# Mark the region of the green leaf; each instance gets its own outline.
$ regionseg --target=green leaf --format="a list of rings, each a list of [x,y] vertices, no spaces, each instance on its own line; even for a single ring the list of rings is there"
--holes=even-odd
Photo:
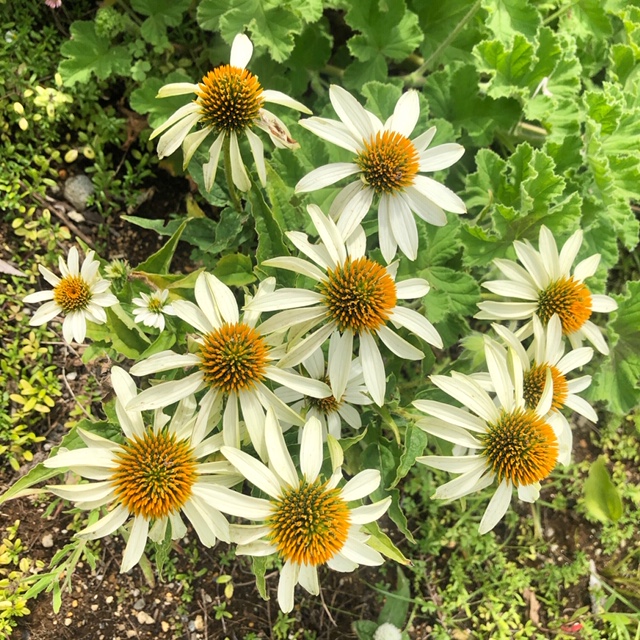
[[[376,550],[382,554],[400,564],[407,566],[412,564],[393,543],[389,537],[381,530],[377,522],[372,522],[362,527],[371,536],[368,542],[369,546]]]
[[[541,21],[541,17],[539,12],[529,4],[528,0],[482,0],[482,6],[487,12],[486,26],[493,32],[494,36],[507,42],[516,35],[521,34],[533,40]]]
[[[274,216],[274,212],[269,207],[260,193],[256,190],[252,190],[248,192],[248,200],[247,204],[250,212],[254,218],[256,231],[258,235],[258,247],[256,257],[259,264],[270,257],[290,255],[284,241],[284,233],[281,226]]]
[[[379,625],[373,621],[367,620],[355,620],[352,625],[355,632],[359,640],[373,640],[374,635]]]
[[[135,359],[139,359],[141,354],[147,349],[150,343],[149,339],[134,321],[124,311],[120,305],[115,305],[106,309],[107,316],[108,338],[115,349],[128,358]]]
[[[402,89],[401,85],[373,81],[367,83],[362,87],[360,92],[366,99],[365,108],[378,116],[384,121],[393,113],[396,104],[402,93]]]
[[[573,0],[570,11],[564,12],[560,18],[559,23],[560,28],[572,34],[580,40],[602,40],[612,35],[613,31],[611,21],[607,13],[606,6],[601,0]]]
[[[254,556],[252,559],[252,571],[256,578],[256,585],[259,593],[262,599],[267,601],[270,599],[267,590],[265,577],[266,573],[267,559],[266,557]]]
[[[627,283],[626,295],[614,297],[618,303],[618,310],[607,324],[609,329],[610,355],[607,361],[598,368],[590,392],[591,400],[604,400],[612,412],[618,415],[624,415],[640,404],[640,389],[638,385],[640,378],[640,282],[632,281]]]
[[[397,468],[395,478],[391,486],[395,487],[415,464],[415,459],[422,454],[427,443],[427,434],[421,429],[410,423],[406,429],[403,446],[403,450],[400,457],[400,461]]]
[[[623,513],[623,506],[621,497],[616,487],[613,483],[606,467],[604,457],[600,456],[590,467],[588,477],[584,485],[585,506],[589,514],[594,518],[602,522],[615,521],[619,520]]]
[[[143,262],[136,267],[136,270],[152,273],[161,274],[165,274],[169,272],[170,265],[178,243],[183,232],[189,220],[185,220],[176,230],[166,244],[159,250],[153,254]]]
[[[153,343],[144,351],[140,354],[139,359],[142,360],[162,351],[171,349],[177,340],[175,334],[170,331],[165,330],[161,332]]]
[[[149,114],[149,124],[153,127],[157,127],[169,118],[174,112],[187,103],[187,97],[183,95],[164,98],[157,98],[158,91],[164,84],[183,82],[193,82],[193,78],[189,77],[183,70],[175,70],[163,78],[153,77],[147,77],[140,87],[134,90],[131,94],[129,101],[131,108],[141,114]]]
[[[143,23],[141,27],[141,34],[145,40],[155,45],[162,45],[166,39],[167,26],[177,26],[181,24],[183,15],[188,9],[190,4],[190,0],[131,0],[131,7],[136,11],[144,15],[149,16]]]
[[[347,45],[352,55],[362,62],[368,62],[381,55],[396,61],[400,61],[412,54],[422,41],[423,35],[419,25],[418,16],[408,9],[404,0],[386,0],[383,4],[377,0],[359,0],[350,5],[345,18],[346,22],[355,30],[361,32],[348,40]]]
[[[411,600],[411,596],[410,583],[402,571],[400,567],[397,567],[397,577],[396,590],[394,594],[387,595],[386,601],[380,613],[378,620],[378,624],[390,623],[400,629],[404,627]]]
[[[91,21],[76,21],[71,24],[71,40],[62,44],[61,53],[67,59],[62,61],[59,66],[59,70],[65,85],[71,86],[79,82],[83,83],[88,81],[93,73],[99,78],[103,80],[114,74],[126,75],[131,67],[131,55],[125,46],[115,45],[108,39],[97,35],[95,31],[95,23]]]
[[[426,314],[429,320],[434,323],[442,322],[448,315],[471,316],[476,312],[476,306],[480,298],[480,289],[477,279],[466,273],[445,267],[435,266],[420,272],[419,276],[426,279],[432,287],[425,299]]]
[[[257,279],[253,272],[253,265],[250,257],[243,254],[227,254],[218,260],[216,268],[213,270],[213,274],[221,280],[225,284],[229,286],[244,286],[253,282]]]

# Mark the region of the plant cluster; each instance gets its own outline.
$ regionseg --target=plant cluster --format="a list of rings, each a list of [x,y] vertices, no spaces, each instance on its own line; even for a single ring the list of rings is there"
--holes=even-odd
[[[635,203],[639,198],[638,7],[619,4],[539,5],[481,0],[436,6],[411,0],[285,4],[252,0],[243,9],[217,1],[158,3],[133,0],[71,25],[71,40],[61,48],[60,86],[32,94],[49,119],[68,107],[66,87],[127,77],[131,108],[148,115],[159,158],[178,159],[211,214],[192,202],[188,216],[166,221],[127,216],[129,221],[169,236],[165,246],[136,266],[104,262],[84,245],[59,258],[57,270],[38,266],[49,287],[25,296],[26,303],[42,303],[29,320],[37,328],[62,315],[64,340],[91,344],[82,352],[85,362],[105,354],[115,362],[109,375],[116,396],[105,404],[106,421],[82,420],[45,462],[14,485],[3,499],[68,469],[90,482],[48,485],[47,490],[92,513],[76,545],[120,531],[127,541],[120,570],[126,572],[143,560],[149,544],[162,559],[191,526],[203,546],[232,542],[236,555],[252,555],[258,589],[264,597],[267,562],[277,559],[279,628],[287,629],[298,585],[317,596],[324,566],[338,572],[408,560],[378,523],[383,518],[414,544],[404,510],[414,497],[436,508],[420,491],[403,503],[409,471],[438,498],[475,506],[460,510],[436,543],[426,531],[418,544],[439,547],[464,522],[486,535],[508,516],[514,493],[535,511],[543,486],[559,477],[556,467],[570,464],[574,447],[567,409],[597,422],[596,401],[618,417],[637,406],[640,361],[638,282],[630,282],[611,297],[605,294],[608,273],[639,243]],[[536,624],[502,602],[500,591],[472,606],[465,600],[466,566],[452,561],[448,604],[463,609],[465,620],[486,637],[535,636]],[[602,462],[594,464],[585,486],[585,507],[596,519],[616,521],[624,515],[617,485]],[[408,607],[357,628],[362,638],[400,637]],[[498,562],[487,575],[507,582],[513,598],[538,577]],[[179,240],[191,243],[206,266],[188,274],[173,273],[171,266]],[[573,583],[585,568],[583,557],[558,571],[557,582]],[[476,536],[465,543],[485,559],[495,538]],[[31,380],[16,402],[44,407]],[[195,24],[215,35],[206,47],[186,27]],[[13,107],[18,129],[30,128],[29,112]],[[481,515],[475,493],[492,495]],[[414,608],[433,613],[431,602],[415,600]],[[407,598],[407,587],[398,574],[398,597]],[[626,620],[602,617],[621,631]],[[416,462],[436,471],[416,473]]]

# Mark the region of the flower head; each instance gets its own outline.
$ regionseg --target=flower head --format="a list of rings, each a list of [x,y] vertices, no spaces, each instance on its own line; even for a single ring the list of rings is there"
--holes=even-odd
[[[494,294],[520,299],[524,302],[482,302],[478,305],[481,310],[475,317],[481,319],[516,320],[531,319],[535,314],[545,327],[554,314],[560,319],[563,334],[567,337],[574,348],[579,347],[584,339],[592,343],[597,350],[606,355],[609,351],[600,329],[589,320],[593,312],[611,312],[617,308],[616,302],[608,296],[592,294],[583,281],[595,273],[600,260],[600,254],[595,254],[580,262],[571,272],[571,268],[581,246],[583,238],[582,230],[576,231],[566,242],[559,254],[553,233],[544,225],[540,228],[538,251],[528,242],[514,241],[514,248],[519,260],[524,267],[510,260],[496,259],[494,263],[507,279],[487,282],[482,285]],[[531,326],[528,322],[525,332],[530,334]]]
[[[157,412],[153,426],[146,425],[141,412],[126,409],[127,403],[136,396],[135,384],[129,374],[119,367],[113,367],[111,377],[116,396],[116,411],[124,439],[121,444],[79,428],[78,433],[87,447],[71,450],[62,449],[44,463],[47,468],[70,469],[82,477],[97,481],[83,484],[53,485],[47,488],[60,497],[76,502],[80,508],[91,509],[108,506],[108,514],[76,534],[81,538],[94,539],[108,535],[131,519],[132,523],[120,570],[125,573],[140,561],[148,536],[158,542],[164,539],[167,526],[171,526],[171,538],[176,539],[184,537],[186,530],[181,513],[190,521],[203,544],[211,547],[219,538],[228,542],[230,538],[228,522],[220,512],[216,501],[205,489],[211,485],[233,486],[240,479],[227,462],[202,463],[201,459],[218,450],[223,442],[219,434],[206,440],[197,437],[194,430],[196,404],[193,396],[187,397],[180,404],[171,420],[161,412]]]
[[[148,295],[142,291],[139,298],[133,298],[132,303],[137,306],[133,311],[135,322],[141,323],[148,327],[154,327],[163,332],[165,325],[164,314],[174,315],[173,307],[167,303],[168,295],[168,290],[157,290]]]
[[[185,169],[195,152],[209,134],[216,136],[209,149],[209,161],[203,165],[205,188],[210,190],[214,183],[220,154],[225,140],[229,139],[232,176],[235,186],[242,191],[247,191],[251,184],[241,157],[238,139],[239,135],[246,135],[252,152],[261,184],[267,183],[262,140],[252,131],[254,126],[266,132],[278,148],[294,148],[296,144],[283,122],[263,107],[264,103],[273,103],[289,107],[305,113],[311,113],[304,105],[281,92],[263,89],[257,77],[245,68],[253,54],[253,46],[247,35],[239,34],[234,39],[231,49],[230,64],[220,66],[207,73],[199,84],[174,83],[163,86],[158,93],[158,98],[195,93],[196,99],[179,109],[165,122],[153,131],[152,138],[162,134],[158,144],[158,153],[161,158],[171,154],[182,145]],[[198,122],[202,126],[198,131],[188,133]]]
[[[296,192],[306,192],[319,189],[351,176],[359,178],[342,189],[331,206],[330,215],[334,218],[343,237],[348,238],[355,230],[367,213],[375,196],[379,198],[378,213],[378,228],[381,252],[388,263],[394,258],[398,247],[410,260],[416,260],[418,247],[418,233],[412,211],[427,222],[439,226],[446,224],[445,210],[457,213],[466,213],[466,208],[462,200],[446,187],[419,173],[444,169],[455,163],[464,153],[463,147],[452,142],[427,149],[437,130],[433,127],[413,140],[409,138],[419,118],[419,104],[417,91],[408,91],[398,100],[393,114],[384,124],[372,113],[363,108],[350,94],[334,84],[330,89],[330,101],[342,122],[315,117],[302,120],[300,124],[322,138],[356,154],[352,163],[334,163],[315,169],[297,183]]]
[[[283,562],[278,590],[278,601],[282,611],[289,612],[293,607],[295,586],[300,583],[309,593],[319,594],[317,567],[324,564],[337,571],[351,572],[360,564],[373,566],[382,564],[383,557],[367,544],[370,537],[361,530],[361,525],[375,521],[385,513],[392,499],[388,498],[369,505],[353,507],[350,503],[363,498],[377,489],[381,480],[380,472],[372,469],[361,471],[341,488],[342,472],[339,466],[327,479],[320,474],[323,461],[322,428],[318,419],[310,418],[304,426],[300,452],[300,472],[296,467],[287,449],[283,434],[273,411],[268,410],[265,428],[269,462],[268,467],[240,450],[225,446],[221,451],[243,476],[269,497],[265,498],[242,496],[243,502],[240,508],[234,507],[235,499],[230,498],[226,512],[261,523],[247,526],[240,525],[232,527],[232,537],[238,544],[236,553],[261,556],[277,554]],[[220,494],[234,492],[215,489]]]
[[[261,456],[266,455],[264,436],[264,410],[270,406],[289,424],[303,425],[301,418],[277,397],[266,385],[268,381],[294,389],[306,395],[319,398],[331,395],[329,387],[321,381],[306,378],[280,368],[278,360],[283,354],[282,349],[264,336],[258,323],[260,313],[246,312],[241,316],[232,291],[212,274],[202,273],[197,279],[194,291],[197,304],[182,300],[174,301],[172,305],[175,314],[196,329],[197,353],[178,354],[172,351],[163,351],[133,366],[131,372],[135,375],[143,375],[194,366],[194,371],[182,379],[163,382],[147,389],[132,401],[130,408],[151,409],[167,406],[193,393],[206,390],[201,402],[195,429],[199,435],[206,433],[212,425],[213,417],[225,406],[222,421],[225,444],[240,446],[240,420],[243,416],[252,443]],[[262,282],[256,295],[257,298],[272,290],[276,283],[272,278]]]
[[[115,304],[119,301],[109,290],[110,282],[100,277],[98,261],[94,259],[94,251],[88,251],[81,267],[79,265],[79,256],[76,248],[72,247],[69,252],[66,264],[62,257],[59,258],[59,269],[62,277],[57,276],[44,266],[39,265],[40,272],[47,282],[53,286],[53,290],[41,291],[25,296],[24,302],[33,303],[47,301],[34,314],[28,323],[32,326],[38,326],[46,323],[61,313],[65,316],[62,327],[64,339],[69,343],[74,340],[79,343],[83,342],[86,336],[86,320],[102,325],[107,319],[104,309]]]
[[[482,534],[492,530],[506,512],[515,486],[522,501],[533,502],[539,497],[540,483],[551,473],[557,462],[567,464],[570,458],[571,436],[568,426],[556,413],[549,413],[553,396],[551,372],[547,369],[544,389],[536,406],[527,406],[523,392],[524,378],[519,359],[510,351],[509,364],[501,349],[493,340],[485,340],[485,350],[491,383],[496,395],[495,401],[473,377],[453,372],[450,377],[437,375],[430,377],[435,385],[462,404],[468,411],[435,401],[418,400],[413,403],[416,408],[431,416],[417,423],[426,432],[472,451],[472,455],[450,456],[421,456],[416,460],[431,467],[461,474],[459,477],[439,487],[434,494],[435,498],[456,499],[497,483],[497,487],[481,521],[479,530]]]
[[[361,228],[345,243],[335,223],[324,215],[317,206],[311,205],[307,208],[322,241],[314,246],[301,232],[288,232],[287,236],[295,246],[316,264],[294,257],[280,257],[264,261],[265,265],[287,269],[304,275],[316,282],[314,290],[283,288],[251,302],[247,308],[258,311],[282,311],[263,323],[264,333],[302,327],[307,331],[319,324],[323,326],[292,347],[281,362],[281,366],[294,366],[307,358],[330,337],[335,344],[335,376],[329,376],[334,398],[342,397],[349,374],[354,340],[359,341],[359,353],[365,385],[377,405],[383,405],[386,384],[384,364],[375,337],[379,338],[392,352],[402,358],[416,360],[424,357],[423,353],[392,330],[389,325],[405,328],[432,345],[442,347],[441,338],[431,323],[417,311],[397,304],[399,300],[421,298],[429,292],[429,286],[425,279],[416,278],[395,282],[396,264],[385,267],[365,256],[365,239]]]

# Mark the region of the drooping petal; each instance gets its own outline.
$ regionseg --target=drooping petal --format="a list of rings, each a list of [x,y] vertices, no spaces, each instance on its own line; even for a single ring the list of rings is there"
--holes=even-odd
[[[133,521],[133,525],[129,537],[122,560],[120,572],[125,573],[138,563],[144,552],[145,546],[147,541],[149,529],[149,521],[145,518],[141,516],[136,516]]]
[[[492,530],[503,517],[509,506],[512,495],[512,485],[504,481],[499,484],[497,489],[491,499],[481,520],[479,527],[479,533],[482,534]]]

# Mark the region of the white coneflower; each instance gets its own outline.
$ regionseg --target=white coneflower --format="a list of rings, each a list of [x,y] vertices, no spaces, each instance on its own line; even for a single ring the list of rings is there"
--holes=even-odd
[[[159,98],[196,93],[196,99],[178,110],[165,122],[153,131],[152,138],[162,134],[158,146],[158,154],[161,158],[169,155],[182,145],[185,169],[198,147],[211,132],[216,137],[209,149],[209,160],[203,167],[205,187],[209,191],[214,183],[220,154],[225,140],[229,141],[232,179],[236,187],[242,191],[247,191],[251,184],[241,157],[238,139],[239,135],[246,135],[253,155],[260,181],[263,185],[267,182],[262,140],[251,130],[254,126],[266,132],[277,147],[293,148],[297,145],[282,121],[263,107],[265,103],[279,104],[309,114],[311,110],[282,92],[263,89],[256,76],[245,68],[253,54],[253,46],[247,35],[239,34],[234,39],[231,49],[230,64],[217,67],[204,76],[200,83],[174,83],[163,86],[158,93]],[[198,122],[203,127],[194,133],[188,133]]]
[[[379,488],[381,477],[379,470],[367,469],[356,474],[341,488],[337,488],[343,477],[340,466],[326,479],[321,473],[323,458],[322,426],[316,418],[310,418],[302,430],[299,472],[290,455],[273,411],[269,409],[265,425],[269,467],[240,450],[225,446],[220,450],[242,475],[268,497],[260,498],[243,495],[239,497],[229,489],[213,487],[209,491],[218,502],[228,495],[227,513],[256,521],[260,524],[233,526],[231,531],[237,554],[263,556],[275,554],[283,561],[278,588],[278,603],[284,612],[292,611],[294,603],[294,590],[297,583],[314,595],[319,594],[318,567],[325,564],[336,572],[351,572],[359,565],[377,566],[383,563],[383,557],[367,543],[370,537],[361,527],[380,518],[388,509],[391,499],[387,498],[369,505],[349,506],[351,502],[360,500]],[[239,498],[244,503],[238,508]]]
[[[571,268],[581,246],[583,238],[582,230],[577,231],[566,241],[559,255],[554,235],[544,224],[540,229],[538,252],[529,242],[514,241],[514,249],[524,268],[511,260],[497,259],[493,262],[508,279],[487,282],[482,285],[496,295],[519,299],[525,302],[498,302],[488,301],[479,303],[480,312],[475,317],[481,319],[504,320],[529,320],[535,314],[545,326],[554,314],[560,318],[562,330],[574,348],[580,347],[584,338],[592,343],[597,350],[606,355],[609,351],[600,329],[589,320],[593,312],[611,312],[618,308],[616,302],[607,295],[594,295],[583,281],[594,274],[600,261],[600,254],[595,254],[580,262],[571,273]]]
[[[240,446],[240,420],[244,419],[251,441],[261,457],[265,455],[264,428],[265,409],[271,407],[289,424],[303,425],[302,419],[276,396],[264,383],[268,381],[294,389],[305,395],[319,398],[329,396],[332,392],[324,382],[307,378],[279,367],[278,362],[284,350],[269,343],[260,330],[259,313],[247,312],[241,317],[236,300],[231,290],[213,275],[202,272],[196,282],[194,292],[197,304],[182,300],[172,302],[175,315],[196,329],[198,350],[194,353],[179,354],[172,351],[164,351],[134,365],[130,373],[141,376],[194,366],[194,371],[182,379],[163,382],[147,389],[132,400],[130,407],[138,410],[165,407],[189,395],[207,389],[200,404],[196,427],[197,433],[206,433],[212,425],[210,419],[224,407],[222,421],[225,444]],[[276,285],[272,278],[262,282],[256,295],[258,299]]]
[[[389,263],[396,254],[397,246],[411,260],[416,260],[418,248],[418,231],[412,211],[427,222],[439,226],[446,224],[445,212],[466,213],[466,207],[462,200],[445,186],[419,173],[449,168],[465,153],[461,145],[452,142],[427,149],[437,130],[433,127],[413,140],[409,138],[419,118],[419,101],[417,91],[408,91],[398,100],[393,114],[384,124],[372,113],[363,108],[355,98],[342,88],[332,85],[330,89],[330,101],[342,122],[316,117],[301,120],[300,124],[322,138],[356,154],[351,163],[334,163],[315,169],[299,181],[296,187],[297,192],[313,191],[331,185],[343,178],[355,176],[355,180],[341,190],[331,207],[330,216],[337,220],[338,228],[346,239],[352,234],[368,212],[375,196],[379,196],[378,213],[378,226],[380,246],[384,258]]]
[[[190,521],[203,544],[210,547],[219,539],[230,542],[229,525],[206,488],[213,485],[232,486],[241,479],[227,462],[200,462],[203,458],[218,450],[223,443],[220,435],[204,440],[194,433],[196,403],[193,397],[186,398],[179,406],[170,422],[168,416],[157,411],[154,426],[146,426],[141,412],[126,409],[127,403],[136,396],[135,382],[123,369],[114,366],[110,377],[116,394],[116,411],[125,441],[120,444],[79,428],[78,433],[87,447],[71,450],[61,449],[44,463],[47,468],[68,469],[85,478],[96,481],[82,484],[54,485],[46,487],[55,494],[76,503],[79,508],[92,509],[108,506],[108,513],[76,535],[81,538],[94,539],[109,535],[131,519],[132,523],[120,570],[126,572],[138,563],[144,551],[148,536],[159,542],[164,539],[167,526],[171,526],[171,538],[176,539],[184,537],[186,530],[181,513]]]
[[[420,312],[397,304],[399,300],[422,298],[430,291],[427,281],[418,277],[395,282],[396,264],[385,267],[365,256],[365,234],[355,233],[346,244],[334,222],[325,216],[317,206],[309,205],[308,211],[322,240],[321,244],[312,245],[302,232],[288,232],[287,236],[297,248],[316,264],[294,257],[278,257],[264,261],[264,265],[288,269],[308,277],[316,282],[314,290],[290,288],[281,289],[252,301],[246,308],[258,311],[281,311],[263,324],[265,333],[304,325],[308,331],[321,322],[322,327],[294,346],[282,361],[282,366],[293,366],[307,358],[333,334],[340,334],[341,343],[336,349],[336,375],[330,378],[334,397],[342,397],[349,373],[354,340],[359,340],[359,355],[366,387],[375,402],[381,406],[384,402],[386,379],[385,367],[375,338],[380,339],[393,353],[402,358],[416,360],[424,357],[423,353],[392,330],[389,325],[405,328],[430,344],[440,348],[444,345],[434,326]]]
[[[571,434],[557,412],[549,413],[553,396],[551,372],[547,369],[543,391],[536,407],[527,407],[524,395],[523,371],[518,358],[511,351],[509,366],[494,341],[485,340],[485,350],[491,383],[496,395],[495,401],[472,377],[454,372],[449,376],[431,375],[432,382],[443,391],[461,403],[469,411],[436,401],[418,400],[412,404],[431,417],[418,421],[418,426],[429,433],[471,451],[471,455],[437,456],[423,456],[415,460],[431,467],[460,474],[457,478],[439,487],[434,494],[434,498],[457,499],[497,483],[496,490],[487,507],[480,524],[479,531],[485,533],[493,529],[507,511],[515,487],[520,499],[532,503],[539,498],[541,481],[549,475],[557,463],[567,464],[570,458]]]
[[[95,260],[93,251],[88,251],[80,269],[79,262],[79,255],[76,247],[72,247],[69,252],[66,264],[62,257],[59,258],[59,269],[62,277],[57,276],[44,266],[39,265],[40,272],[47,282],[53,286],[52,290],[41,291],[25,296],[23,300],[27,303],[45,302],[34,314],[28,323],[32,326],[38,326],[46,323],[61,313],[65,316],[62,327],[64,339],[69,343],[74,340],[81,344],[86,336],[87,320],[101,325],[106,322],[107,318],[104,308],[117,304],[118,300],[109,290],[110,282],[99,275],[99,262]]]
[[[148,294],[141,292],[139,297],[132,299],[132,303],[137,306],[133,310],[135,322],[143,324],[148,327],[154,327],[163,332],[165,325],[164,314],[175,315],[172,305],[167,303],[169,292],[168,290],[158,290]]]

